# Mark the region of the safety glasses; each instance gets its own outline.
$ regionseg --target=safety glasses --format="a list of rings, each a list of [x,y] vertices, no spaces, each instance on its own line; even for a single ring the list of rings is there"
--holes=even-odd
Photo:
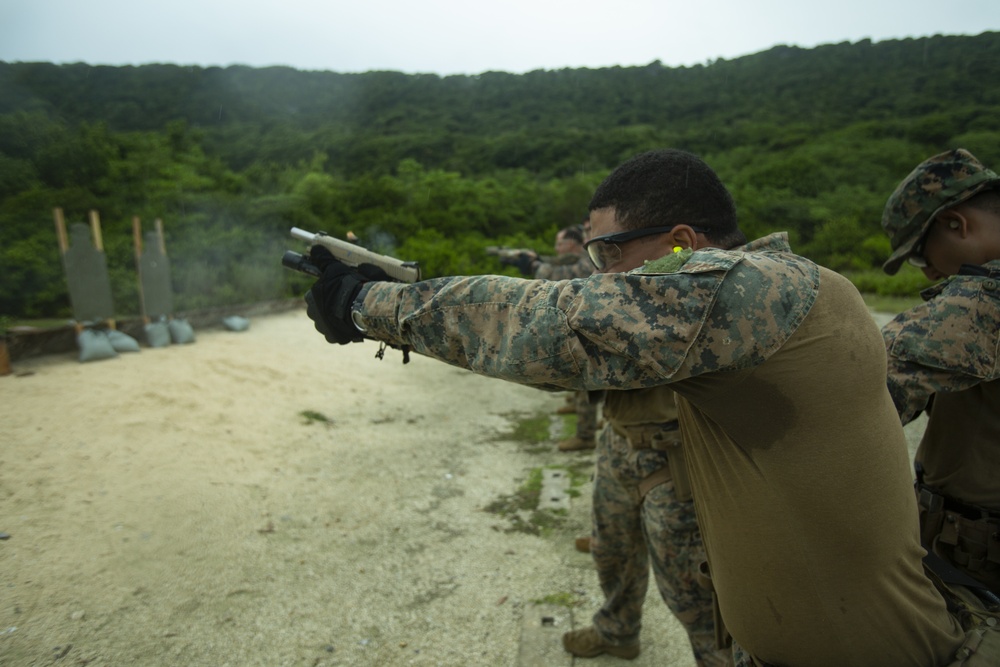
[[[585,243],[584,247],[598,271],[602,271],[608,266],[612,265],[621,259],[621,244],[643,237],[666,233],[672,231],[677,225],[643,228],[599,236],[591,239]],[[706,233],[710,230],[697,227],[691,227],[695,232]]]
[[[914,245],[906,260],[912,266],[922,269],[926,268],[930,265],[924,256],[924,252],[926,241],[930,231],[930,226]]]

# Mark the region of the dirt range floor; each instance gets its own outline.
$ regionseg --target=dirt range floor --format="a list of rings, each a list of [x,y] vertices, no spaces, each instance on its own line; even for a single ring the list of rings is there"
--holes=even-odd
[[[125,354],[116,359],[80,364],[73,353],[15,361],[13,374],[0,378],[0,665],[196,665],[200,666],[441,665],[509,665],[519,667],[574,664],[558,643],[563,631],[586,624],[602,600],[589,555],[574,551],[573,539],[588,532],[591,453],[560,454],[551,443],[530,447],[512,435],[521,421],[553,413],[564,397],[489,379],[417,356],[405,367],[395,350],[376,361],[376,343],[331,347],[314,331],[302,310],[254,319],[248,331],[202,330],[194,344]],[[586,471],[565,517],[541,536],[513,530],[513,520],[485,509],[517,492],[537,469],[563,466]],[[646,602],[642,655],[630,665],[692,667],[687,640],[653,589]],[[627,663],[604,657],[575,663],[597,666]]]

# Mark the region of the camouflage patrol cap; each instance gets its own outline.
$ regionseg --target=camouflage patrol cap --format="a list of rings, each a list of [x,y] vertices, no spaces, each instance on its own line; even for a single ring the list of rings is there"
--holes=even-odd
[[[943,210],[958,204],[989,188],[1000,187],[1000,177],[981,163],[965,149],[955,149],[931,157],[919,164],[897,187],[887,201],[883,213],[881,225],[890,239],[893,252],[883,266],[884,271],[891,275],[896,273],[903,262],[927,230],[937,214]]]

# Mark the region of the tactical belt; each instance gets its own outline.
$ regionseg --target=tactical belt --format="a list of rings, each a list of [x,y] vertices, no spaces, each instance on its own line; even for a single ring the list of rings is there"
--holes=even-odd
[[[974,520],[983,519],[1000,519],[1000,512],[976,505],[963,502],[941,493],[936,489],[925,484],[917,482],[918,494],[920,504],[930,512],[937,512],[946,511],[960,515],[965,518]]]
[[[919,509],[919,522],[921,541],[928,552],[941,556],[981,583],[985,588],[1000,592],[998,573],[1000,569],[1000,514],[979,506],[962,502],[940,493],[935,489],[918,481],[916,485]]]
[[[962,586],[974,595],[979,602],[987,609],[1000,610],[1000,598],[981,582],[973,578],[936,554],[928,544],[921,544],[927,552],[923,559],[924,566],[935,574],[947,587]],[[954,601],[946,594],[945,596],[951,610],[955,611]],[[951,593],[957,593],[952,588]]]
[[[639,426],[627,426],[622,428],[631,448],[635,450],[649,449],[666,450],[674,447],[679,443],[673,442],[664,442],[662,435],[680,430],[677,419],[665,422],[652,424],[643,424]]]
[[[914,465],[916,476],[915,486],[917,491],[919,504],[928,512],[935,513],[947,511],[972,520],[987,519],[1000,519],[1000,512],[976,505],[963,502],[951,496],[946,495],[936,488],[924,483],[924,469],[921,461],[916,461]]]
[[[661,484],[673,480],[676,499],[683,502],[690,501],[692,497],[690,485],[685,466],[683,450],[680,439],[675,433],[680,429],[677,419],[665,422],[616,428],[617,432],[627,438],[630,448],[637,451],[650,449],[669,453],[666,463],[663,467],[644,478],[638,484],[640,497],[644,498],[650,490]]]

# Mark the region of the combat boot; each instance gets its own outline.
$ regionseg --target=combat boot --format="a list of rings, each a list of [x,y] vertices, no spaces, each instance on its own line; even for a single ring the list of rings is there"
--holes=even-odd
[[[595,449],[596,445],[594,439],[585,440],[575,436],[559,442],[557,446],[560,451],[578,451]]]
[[[585,628],[565,633],[562,638],[564,649],[576,657],[589,658],[598,656],[606,653],[612,656],[632,660],[639,656],[641,650],[640,643],[618,646],[607,643],[601,637],[594,626],[590,626]]]

